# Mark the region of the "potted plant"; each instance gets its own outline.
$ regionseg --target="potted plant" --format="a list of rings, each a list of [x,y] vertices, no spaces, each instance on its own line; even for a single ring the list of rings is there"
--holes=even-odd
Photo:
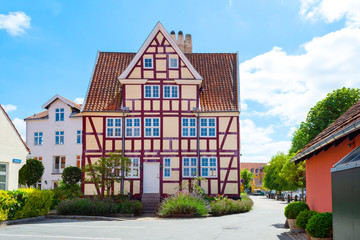
[[[310,234],[312,240],[329,240],[331,239],[332,227],[332,213],[328,212],[326,213],[318,213],[313,216],[310,218],[306,227],[306,231]]]
[[[285,209],[284,214],[287,219],[290,229],[291,232],[302,232],[303,230],[302,228],[298,228],[295,223],[296,223],[296,218],[300,212],[304,211],[305,210],[309,210],[309,209],[308,205],[304,202],[294,202],[289,204],[285,207]]]
[[[308,222],[311,217],[318,213],[317,211],[311,210],[305,210],[301,212],[300,212],[296,218],[296,226],[301,228],[305,230],[306,226]],[[308,236],[308,239],[310,240],[311,238],[309,234],[309,233],[306,232]]]

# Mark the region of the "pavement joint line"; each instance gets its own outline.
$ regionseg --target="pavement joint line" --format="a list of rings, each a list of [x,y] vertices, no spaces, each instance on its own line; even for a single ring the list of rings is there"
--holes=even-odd
[[[40,235],[22,234],[4,234],[0,233],[0,236],[9,237],[28,237],[45,238],[52,238],[69,239],[80,239],[97,240],[123,240],[120,238],[108,238],[100,237],[102,238],[88,237],[83,237],[69,236],[65,236],[47,235]]]

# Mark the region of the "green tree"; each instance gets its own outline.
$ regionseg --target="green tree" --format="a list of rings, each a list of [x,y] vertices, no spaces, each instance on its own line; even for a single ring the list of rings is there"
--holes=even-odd
[[[121,153],[117,152],[109,153],[109,157],[101,157],[99,160],[92,164],[87,164],[83,166],[82,170],[85,174],[85,181],[93,182],[102,195],[104,195],[108,198],[114,195],[112,188],[113,184],[116,182],[120,183],[122,178],[124,178],[130,169],[131,160],[126,157],[122,157]],[[101,191],[104,189],[105,192]]]
[[[280,152],[273,156],[272,157],[272,158],[268,165],[264,167],[265,177],[264,175],[263,183],[263,187],[271,190],[275,190],[279,192],[286,190],[289,188],[288,182],[280,175],[282,169],[287,161],[288,157],[285,153]]]
[[[44,167],[42,162],[38,160],[34,159],[27,159],[26,162],[19,171],[19,183],[28,187],[29,187],[35,184],[40,180],[42,176],[44,171]]]
[[[64,184],[71,185],[78,183],[81,179],[81,171],[78,167],[70,166],[68,167],[67,167],[63,170],[62,177]]]
[[[321,132],[331,124],[360,99],[360,89],[351,88],[347,88],[343,87],[343,88],[335,90],[327,95],[327,97],[320,101],[312,108],[310,110],[307,115],[306,121],[301,123],[298,129],[293,134],[291,149],[288,151],[291,153],[296,153],[300,150]]]
[[[250,185],[249,185],[251,180],[253,179],[253,173],[249,171],[245,168],[246,169],[241,170],[241,177],[244,181],[243,182],[244,187],[244,191],[248,189],[249,189]]]
[[[286,162],[281,170],[281,171],[279,175],[286,181],[287,181],[287,185],[286,190],[288,190],[293,191],[298,189],[302,189],[302,196],[304,196],[304,188],[306,188],[306,174],[305,161],[303,161],[297,164],[294,164],[296,163],[289,160],[296,154],[292,154],[287,156],[287,158]]]

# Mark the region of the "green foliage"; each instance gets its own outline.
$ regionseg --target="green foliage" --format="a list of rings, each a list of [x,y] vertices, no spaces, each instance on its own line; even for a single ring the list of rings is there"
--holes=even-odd
[[[79,196],[83,196],[83,194],[79,185],[75,184],[69,185],[64,184],[60,184],[60,186],[52,190],[54,194],[53,200],[52,202],[51,209],[55,209],[55,208],[61,200],[62,201],[68,199],[78,198]]]
[[[34,185],[35,184],[40,180],[42,176],[44,171],[44,167],[42,162],[38,160],[34,159],[27,159],[26,164],[22,166],[22,167],[19,171],[19,183],[23,185],[30,186]]]
[[[114,212],[115,212],[116,203],[111,199],[106,199],[96,198],[92,199],[88,198],[75,198],[70,200],[62,201],[58,204],[56,210],[57,210],[57,214],[62,215],[77,215],[98,216],[107,216]]]
[[[301,123],[298,129],[294,132],[292,140],[292,145],[289,153],[296,153],[300,150],[321,132],[326,128],[338,118],[347,110],[352,106],[359,100],[360,96],[360,89],[348,88],[343,87],[343,88],[335,90],[327,95],[327,97],[320,101],[312,108],[310,110],[307,115],[306,121]]]
[[[0,222],[8,219],[8,215],[11,207],[16,204],[16,201],[11,194],[10,194],[6,191],[0,190]]]
[[[115,211],[116,213],[127,214],[132,214],[139,215],[141,214],[143,210],[143,206],[140,201],[136,200],[128,201],[130,200],[124,200],[126,201],[121,201],[116,203]]]
[[[289,204],[285,207],[285,209],[284,214],[286,218],[291,219],[296,219],[299,213],[305,210],[309,210],[309,209],[308,205],[304,202],[294,202]]]
[[[63,170],[62,177],[64,183],[70,185],[77,184],[81,179],[81,171],[78,167],[70,166],[68,167],[67,167]]]
[[[115,182],[120,183],[121,178],[123,178],[130,170],[131,159],[124,157],[123,158],[120,152],[110,153],[108,157],[101,157],[99,160],[92,164],[88,164],[83,166],[82,170],[85,174],[85,181],[87,181],[95,183],[95,187],[100,191],[102,195],[106,195],[106,197],[110,198],[110,196],[115,196],[112,187]],[[101,192],[104,187],[105,193]],[[120,174],[123,172],[125,174]]]
[[[207,201],[202,198],[202,196],[195,193],[183,192],[178,192],[177,194],[168,197],[164,199],[161,203],[158,211],[158,215],[162,217],[172,217],[178,215],[200,216],[205,215],[209,213],[209,205]]]
[[[193,181],[189,182],[186,181],[181,183],[176,189],[177,190],[181,192],[182,191],[186,191],[190,193],[194,193],[199,195],[204,196],[205,191],[201,187],[199,183],[202,181],[208,181],[204,178],[200,177],[195,177],[194,176]]]
[[[243,197],[242,200],[237,200],[229,199],[226,197],[219,196],[214,198],[216,199],[210,203],[211,209],[211,214],[217,216],[231,214],[241,213],[249,211],[253,205],[253,201],[249,198],[247,197]]]
[[[264,175],[263,183],[263,187],[273,190],[280,191],[286,190],[289,186],[288,187],[288,183],[280,174],[282,169],[288,160],[288,156],[284,153],[280,152],[273,156],[272,157],[272,158],[268,165],[264,167],[265,177]]]
[[[287,157],[286,163],[284,165],[279,175],[283,179],[287,182],[287,186],[284,190],[294,191],[300,188],[302,189],[306,188],[306,171],[305,164],[306,162],[304,161],[300,163],[296,164],[295,163],[290,161],[291,158],[295,156],[295,154],[289,154]]]
[[[306,227],[306,230],[312,237],[317,238],[329,238],[332,228],[332,213],[328,212],[326,213],[318,213],[313,216],[310,218]]]
[[[305,229],[308,222],[310,218],[314,215],[318,213],[317,211],[311,210],[303,210],[305,211],[301,211],[296,218],[296,225],[301,228],[303,228]]]
[[[244,169],[242,170],[241,171],[241,178],[244,179],[243,186],[244,184],[244,190],[250,189],[249,188],[250,184],[249,186],[250,181],[253,179],[253,173],[247,170],[248,169]]]

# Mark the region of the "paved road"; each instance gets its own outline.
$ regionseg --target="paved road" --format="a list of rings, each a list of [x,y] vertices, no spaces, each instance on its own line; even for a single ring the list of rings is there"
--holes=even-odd
[[[0,227],[0,240],[10,239],[14,240],[23,239],[54,239],[107,240],[148,239],[165,240],[185,239],[189,240],[196,239],[214,239],[218,240],[239,239],[243,240],[252,239],[266,240],[275,239],[285,239],[281,234],[286,230],[282,228],[285,221],[283,213],[286,203],[266,198],[262,196],[252,197],[255,203],[252,211],[247,213],[217,217],[190,219],[170,219],[142,218],[135,220],[123,221],[119,222],[115,221],[91,221],[48,219],[32,223]]]

